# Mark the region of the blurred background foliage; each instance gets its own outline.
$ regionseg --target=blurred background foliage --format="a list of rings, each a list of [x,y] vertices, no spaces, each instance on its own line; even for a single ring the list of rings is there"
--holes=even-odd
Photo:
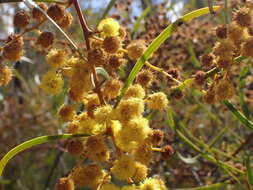
[[[6,88],[0,88],[0,158],[13,147],[27,140],[38,136],[62,133],[64,129],[64,123],[57,118],[57,111],[59,107],[65,101],[66,88],[61,94],[54,96],[49,96],[43,93],[39,87],[41,75],[47,70],[47,66],[44,62],[45,50],[35,47],[37,32],[32,32],[25,36],[26,45],[25,54],[21,61],[14,63],[9,63],[14,69],[14,80]],[[252,136],[226,109],[223,104],[208,105],[204,104],[200,92],[196,89],[189,89],[186,96],[180,100],[171,100],[171,107],[176,125],[187,127],[194,135],[209,144],[217,135],[215,147],[231,156],[246,139]],[[224,23],[224,14],[221,12],[214,16],[209,15],[185,24],[175,32],[171,38],[166,41],[154,56],[152,63],[165,69],[181,79],[185,79],[192,75],[201,68],[199,60],[200,55],[210,52],[216,40],[214,29],[217,24]],[[6,168],[4,178],[0,178],[0,190],[29,189],[37,190],[52,189],[57,178],[66,175],[75,162],[74,158],[65,153],[65,141],[55,143],[51,143],[38,146],[28,150],[13,159]],[[116,0],[114,4],[107,15],[115,18],[126,27],[130,34],[125,43],[133,39],[140,38],[149,43],[167,26],[183,14],[196,9],[207,6],[207,0]],[[151,175],[159,175],[164,178],[168,187],[190,187],[219,182],[226,179],[226,175],[204,159],[195,160],[196,153],[178,138],[168,126],[170,124],[163,113],[153,113],[148,117],[152,118],[151,123],[152,128],[163,128],[166,132],[166,141],[173,146],[178,153],[169,160],[163,161],[157,155],[157,160],[154,162]],[[15,32],[12,25],[12,17],[15,12],[26,7],[21,3],[11,3],[7,4],[0,4],[0,43],[3,43],[5,39],[10,33]],[[242,86],[237,89],[239,95],[233,101],[238,107],[242,106],[241,101],[245,102],[248,118],[252,117],[252,94],[253,86],[250,68],[247,73],[240,78]],[[90,26],[94,28],[102,17],[110,0],[84,0],[81,4]],[[74,22],[72,26],[67,32],[80,47],[84,46],[84,42],[76,14],[71,8],[70,11],[74,17]],[[172,82],[162,76],[158,76],[153,85],[153,89],[161,89],[166,92]],[[239,168],[243,167],[243,158],[246,153],[252,151],[252,144],[249,143],[239,155],[230,161]],[[122,79],[126,78],[134,63],[123,68],[120,72]],[[229,5],[230,11],[240,5],[240,1],[230,0]],[[42,30],[55,31],[54,27],[49,24],[43,26]],[[58,33],[57,44],[63,43],[64,38]],[[139,23],[138,19],[146,9],[147,13]],[[240,190],[240,186],[226,188]],[[221,4],[223,1],[215,1],[215,4]],[[133,32],[135,26],[137,30]],[[239,71],[235,74],[240,75]]]

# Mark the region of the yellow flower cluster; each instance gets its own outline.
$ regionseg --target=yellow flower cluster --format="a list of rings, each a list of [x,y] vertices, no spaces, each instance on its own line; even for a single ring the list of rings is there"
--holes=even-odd
[[[146,111],[149,112],[153,109],[162,111],[168,107],[168,100],[166,95],[161,92],[151,94],[147,94],[147,87],[151,85],[153,75],[147,70],[140,73],[136,81],[137,83],[129,86],[119,102],[118,100],[123,84],[119,76],[117,76],[117,71],[123,64],[127,62],[127,58],[135,60],[142,56],[146,48],[144,41],[133,41],[124,49],[124,40],[126,33],[116,20],[110,18],[106,18],[99,23],[97,30],[99,35],[95,37],[96,33],[90,36],[91,48],[87,47],[87,52],[83,53],[79,52],[70,51],[66,48],[53,47],[54,37],[52,33],[43,31],[36,42],[49,51],[46,56],[46,60],[49,70],[42,77],[40,86],[46,93],[55,95],[61,93],[65,85],[68,95],[68,100],[58,109],[58,117],[66,123],[66,132],[73,134],[84,134],[88,136],[68,141],[66,148],[69,154],[85,161],[79,162],[72,170],[67,177],[60,178],[56,185],[56,190],[74,190],[74,187],[87,187],[92,189],[113,190],[162,190],[166,189],[163,182],[159,179],[152,178],[148,178],[148,168],[153,158],[153,151],[158,151],[162,152],[162,148],[152,146],[160,146],[163,135],[158,131],[151,128],[148,119],[144,117]],[[68,27],[72,21],[72,16],[66,12],[63,5],[54,4],[48,8],[47,12],[51,18],[55,20],[61,27]],[[9,49],[16,49],[17,58],[21,57],[23,43],[22,38],[17,38],[10,47],[6,46],[4,53],[5,57],[10,59]],[[11,77],[11,70],[6,66],[0,65],[0,85],[6,85],[9,81]],[[98,66],[104,68],[106,73],[110,77],[102,75],[105,80],[103,81],[96,69]],[[45,18],[37,10],[33,10],[33,19],[42,20]],[[113,184],[111,178],[129,183],[122,187]]]

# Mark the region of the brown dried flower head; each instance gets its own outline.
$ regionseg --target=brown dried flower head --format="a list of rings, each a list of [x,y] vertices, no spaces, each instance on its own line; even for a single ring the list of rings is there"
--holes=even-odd
[[[4,58],[9,60],[10,61],[14,61],[12,62],[19,60],[23,54],[23,43],[24,45],[23,38],[21,37],[16,36],[18,35],[10,35],[7,40],[6,42],[7,44],[3,49],[3,56]]]
[[[42,46],[43,48],[47,48],[53,44],[54,38],[54,34],[51,32],[42,32],[37,39],[37,43],[36,41],[37,44]]]
[[[44,20],[45,19],[45,15],[37,8],[33,8],[32,13],[32,18],[33,18],[40,22]],[[38,5],[42,10],[47,11],[48,8],[46,4],[44,3],[38,3]]]
[[[215,31],[216,32],[216,36],[221,39],[223,39],[227,38],[227,29],[226,25],[221,25],[217,27]]]
[[[137,59],[142,56],[146,48],[145,42],[142,40],[135,40],[137,41],[132,41],[127,47],[128,56],[132,59],[136,60]]]
[[[103,47],[106,52],[111,53],[112,53],[112,54],[117,52],[121,45],[121,43],[120,38],[116,36],[111,36],[113,37],[106,37],[103,41]]]
[[[28,13],[24,11],[20,11],[16,13],[14,17],[13,23],[15,27],[20,28],[24,28],[28,25],[30,21],[30,17]]]
[[[65,14],[65,10],[64,6],[56,4],[55,4],[53,5],[52,5],[48,8],[47,13],[54,21],[58,22],[64,18]]]
[[[247,8],[242,8],[238,10],[236,14],[235,14],[233,19],[234,19],[239,26],[244,27],[249,27],[252,23],[252,19],[250,14],[250,10]]]
[[[84,146],[83,145],[82,141],[78,140],[70,140],[72,141],[68,142],[67,149],[70,154],[74,156],[78,156],[82,154]]]
[[[70,27],[71,23],[72,25],[73,18],[71,14],[72,13],[70,13],[66,11],[65,15],[64,16],[58,23],[59,26],[63,28],[67,28]]]

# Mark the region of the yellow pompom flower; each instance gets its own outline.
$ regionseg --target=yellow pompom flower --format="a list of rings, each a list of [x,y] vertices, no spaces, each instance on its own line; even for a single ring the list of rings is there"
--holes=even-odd
[[[46,93],[51,94],[56,94],[60,93],[64,85],[64,82],[60,73],[56,73],[54,70],[50,70],[52,71],[48,71],[43,77],[42,80],[41,87]]]
[[[96,189],[98,185],[102,182],[104,177],[106,174],[104,170],[98,165],[92,164],[90,165],[78,166],[74,168],[70,175],[68,176],[73,179],[74,183],[77,187],[89,187],[95,189]]]
[[[138,98],[128,98],[130,99],[123,100],[120,102],[116,110],[115,109],[118,119],[123,122],[127,121],[135,117],[140,117],[142,113],[144,110],[144,101],[142,99]]]
[[[46,57],[46,60],[47,64],[54,68],[59,68],[63,67],[66,63],[67,59],[66,52],[63,50],[55,49],[51,49],[53,50],[50,50]]]
[[[106,105],[104,106],[99,107],[95,110],[94,115],[94,119],[99,123],[108,123],[111,119],[112,109],[113,111],[112,106],[108,105]]]
[[[105,130],[105,126],[96,122],[94,119],[90,118],[86,112],[81,114],[80,114],[78,118],[78,120],[80,124],[78,129],[78,133],[88,134],[89,135],[93,135],[98,134],[104,131]]]
[[[125,133],[123,132],[125,131],[121,130],[115,134],[115,139],[117,147],[121,149],[123,151],[127,152],[131,152],[137,148],[138,146],[137,141],[132,141],[132,137]]]
[[[107,18],[105,19],[104,19],[100,22],[98,26],[98,30],[100,33],[102,37],[118,36],[119,35],[119,31],[120,27],[119,23],[112,18]]]
[[[138,146],[138,148],[134,150],[134,154],[135,160],[141,163],[146,165],[150,164],[153,158],[153,153],[151,143],[147,142],[144,143]]]
[[[74,117],[76,113],[74,109],[71,105],[62,105],[59,110],[58,113],[58,115],[62,120],[67,121],[71,121]]]
[[[146,100],[147,104],[150,109],[154,109],[163,110],[167,108],[169,102],[166,96],[163,92],[157,92],[159,93],[154,93],[148,96]]]
[[[141,85],[137,84],[130,86],[127,90],[124,96],[124,98],[127,98],[125,99],[132,97],[137,98],[141,98],[141,99],[145,97],[145,92]]]
[[[151,178],[147,178],[142,184],[140,187],[140,190],[165,190],[167,189],[164,183],[161,179]]]
[[[112,174],[118,179],[121,180],[126,180],[130,178],[134,175],[136,169],[135,168],[135,163],[136,163],[132,157],[128,155],[122,155],[118,161],[117,159],[114,163],[112,168],[111,169]]]
[[[147,166],[138,162],[136,164],[136,170],[134,175],[131,179],[135,182],[140,182],[144,180],[147,176],[148,172],[148,170]]]
[[[128,140],[130,141],[134,141],[138,143],[138,144],[142,144],[146,138],[147,138],[149,133],[151,133],[151,129],[149,128],[148,121],[146,118],[141,117],[137,117],[133,119],[132,119],[123,125],[123,127],[121,131],[120,130],[120,134],[122,134],[122,136],[128,136]]]
[[[113,184],[105,184],[101,186],[100,190],[120,190],[120,187],[117,186]]]

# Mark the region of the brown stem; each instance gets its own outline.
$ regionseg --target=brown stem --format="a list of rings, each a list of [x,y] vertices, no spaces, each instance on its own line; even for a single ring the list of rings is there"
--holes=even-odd
[[[72,2],[73,2],[78,15],[83,32],[84,37],[86,42],[86,46],[88,51],[91,49],[90,42],[89,38],[92,33],[92,31],[88,26],[81,9],[78,0],[72,0]],[[105,105],[105,101],[102,94],[100,87],[98,76],[96,72],[95,66],[93,64],[92,66],[92,73],[95,85],[95,89],[94,90],[98,95],[100,102],[100,104]]]

